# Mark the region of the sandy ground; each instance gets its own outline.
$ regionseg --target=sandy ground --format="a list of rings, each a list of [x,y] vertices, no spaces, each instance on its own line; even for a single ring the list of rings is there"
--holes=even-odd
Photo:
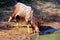
[[[27,28],[28,27],[0,27],[0,40],[31,40],[31,36],[33,36],[31,33],[32,33],[32,29],[30,27],[30,32],[29,34]],[[58,22],[53,22],[49,23],[44,23],[44,26],[50,26],[54,28],[60,28],[60,23]]]
[[[11,29],[6,29],[6,28],[4,29],[3,28],[0,30],[0,40],[30,40],[30,34],[28,33],[27,28],[11,28]],[[31,32],[31,29],[30,32]],[[3,29],[3,30],[2,29]]]

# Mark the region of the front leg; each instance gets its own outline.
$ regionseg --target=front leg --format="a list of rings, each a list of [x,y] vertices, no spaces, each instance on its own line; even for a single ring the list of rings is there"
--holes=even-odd
[[[28,19],[25,18],[25,21],[27,25],[28,23]]]
[[[37,25],[32,21],[31,20],[31,24],[33,31],[34,35],[36,33],[39,33],[39,29]]]

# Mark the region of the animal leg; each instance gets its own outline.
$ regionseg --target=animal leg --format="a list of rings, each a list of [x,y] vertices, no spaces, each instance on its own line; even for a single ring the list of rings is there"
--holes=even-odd
[[[10,22],[12,18],[11,15],[8,21],[9,22]]]
[[[33,31],[34,35],[36,33],[39,33],[39,29],[37,25],[33,22],[31,20],[31,24]]]

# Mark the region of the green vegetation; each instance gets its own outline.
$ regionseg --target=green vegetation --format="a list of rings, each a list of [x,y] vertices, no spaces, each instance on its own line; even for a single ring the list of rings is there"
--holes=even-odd
[[[45,35],[40,35],[38,39],[37,40],[60,40],[60,30],[56,31],[54,33]],[[32,40],[36,40],[36,36],[37,35],[35,35],[31,37]]]

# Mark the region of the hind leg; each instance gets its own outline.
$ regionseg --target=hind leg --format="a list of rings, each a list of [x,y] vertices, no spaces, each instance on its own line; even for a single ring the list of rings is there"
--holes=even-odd
[[[11,15],[8,21],[9,22],[10,22],[12,18]]]

